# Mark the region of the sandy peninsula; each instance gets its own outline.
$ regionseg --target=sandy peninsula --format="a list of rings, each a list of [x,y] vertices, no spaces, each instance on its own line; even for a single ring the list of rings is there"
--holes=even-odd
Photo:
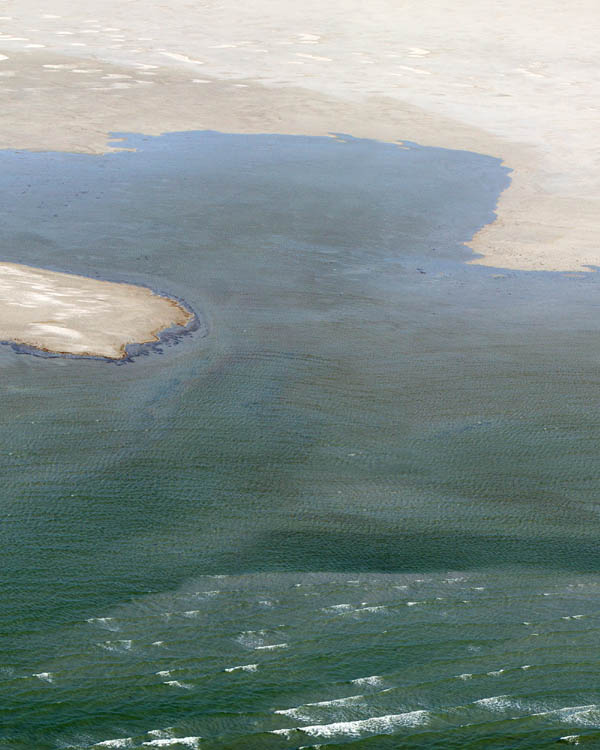
[[[212,129],[230,132],[326,135],[334,131],[389,141],[410,140],[426,145],[468,150],[499,157],[512,171],[512,184],[500,197],[496,219],[470,242],[475,263],[524,270],[585,271],[600,265],[600,153],[597,143],[600,100],[598,8],[596,0],[523,4],[521,0],[404,0],[374,0],[367,6],[357,0],[237,3],[229,0],[219,2],[84,0],[79,4],[58,0],[43,8],[36,0],[0,0],[0,148],[104,153],[119,146],[110,142],[110,132],[162,133],[169,131]],[[3,271],[3,335],[66,352],[99,351],[116,357],[128,340],[151,338],[163,318],[169,324],[185,314],[171,303],[144,291],[121,295],[118,286],[80,286],[49,274],[34,279],[33,270]],[[116,329],[110,310],[117,299],[128,300],[128,329],[122,340],[98,331]],[[40,283],[67,295],[52,302],[35,301],[35,285]],[[81,324],[73,318],[89,290],[91,302]],[[28,287],[31,307],[20,304],[16,295]]]
[[[177,326],[185,326],[194,317],[176,301],[156,294],[147,288],[136,285],[101,281],[82,276],[62,273],[11,263],[0,263],[0,341],[8,341],[49,352],[121,359],[126,356],[126,349],[129,344],[157,341],[161,330]]]

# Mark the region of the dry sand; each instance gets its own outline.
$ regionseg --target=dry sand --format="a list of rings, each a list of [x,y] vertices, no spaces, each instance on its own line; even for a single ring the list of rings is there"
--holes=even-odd
[[[497,220],[473,239],[474,263],[519,269],[578,270],[600,265],[600,160],[597,139],[600,87],[597,65],[600,52],[600,8],[595,0],[550,0],[528,5],[519,0],[418,0],[358,2],[354,0],[298,3],[267,0],[241,4],[227,0],[198,2],[142,0],[83,0],[78,4],[57,0],[45,8],[33,0],[0,0],[0,147],[101,153],[109,149],[106,138],[111,131],[157,133],[188,129],[318,134],[341,132],[387,140],[412,140],[423,144],[476,151],[500,157],[514,170],[512,186],[500,198]]]
[[[159,330],[178,325],[185,326],[193,316],[175,301],[155,294],[145,287],[101,281],[82,276],[55,272],[12,263],[0,263],[0,340],[10,340],[20,344],[52,352],[77,355],[91,355],[117,359],[125,357],[127,344],[157,341]]]

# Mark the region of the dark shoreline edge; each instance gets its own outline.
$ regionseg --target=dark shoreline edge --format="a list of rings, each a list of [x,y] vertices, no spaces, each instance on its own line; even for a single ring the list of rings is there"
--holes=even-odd
[[[164,354],[163,346],[172,347],[177,345],[185,338],[199,331],[202,338],[208,335],[209,331],[208,325],[188,303],[180,297],[157,290],[145,284],[110,280],[86,274],[67,272],[61,269],[60,273],[68,273],[93,279],[113,283],[128,284],[145,288],[156,295],[177,303],[192,316],[191,320],[184,326],[175,325],[164,329],[158,333],[158,340],[139,343],[131,343],[125,347],[125,355],[120,358],[107,357],[96,355],[74,354],[48,351],[32,346],[15,342],[11,340],[0,340],[0,346],[9,346],[16,354],[24,354],[46,359],[56,359],[54,358],[104,362],[116,365],[132,364],[136,358],[150,355],[151,353]]]

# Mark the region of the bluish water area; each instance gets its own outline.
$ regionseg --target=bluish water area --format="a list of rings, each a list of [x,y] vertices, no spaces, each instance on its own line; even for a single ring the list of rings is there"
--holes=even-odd
[[[355,748],[537,748],[600,744],[599,631],[600,299],[596,274],[525,273],[468,265],[472,252],[463,244],[494,218],[496,200],[509,183],[509,169],[494,158],[466,152],[355,139],[195,132],[151,137],[116,133],[114,146],[129,149],[101,156],[0,151],[0,238],[3,260],[149,286],[184,300],[199,315],[200,329],[118,366],[95,360],[35,357],[1,345],[0,748],[4,750],[173,747],[239,750],[349,746]]]

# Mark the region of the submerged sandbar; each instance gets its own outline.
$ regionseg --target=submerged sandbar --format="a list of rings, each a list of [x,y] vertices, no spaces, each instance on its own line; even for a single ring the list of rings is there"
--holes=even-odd
[[[155,293],[148,288],[132,284],[110,282],[13,263],[0,263],[0,341],[8,341],[53,353],[121,359],[127,356],[127,345],[158,341],[160,332],[171,327],[188,325],[194,316],[177,301]]]

